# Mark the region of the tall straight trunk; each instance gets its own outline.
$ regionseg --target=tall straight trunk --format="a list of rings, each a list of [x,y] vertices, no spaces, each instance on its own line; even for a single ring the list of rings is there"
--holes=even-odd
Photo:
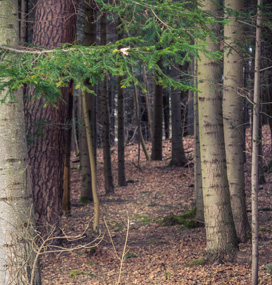
[[[91,170],[87,142],[86,128],[85,123],[83,119],[83,115],[82,104],[81,106],[81,111],[80,138],[80,160],[81,182],[81,195],[80,193],[81,200],[93,200],[92,195],[92,183]],[[96,14],[95,5],[93,0],[88,0],[85,4],[85,16],[83,40],[83,45],[86,46],[95,45],[96,41],[96,21],[95,23]],[[86,98],[87,108],[89,116],[91,126],[92,138],[93,139],[92,144],[94,148],[94,156],[96,153],[96,96],[93,94],[87,94]],[[94,87],[88,86],[89,88],[94,90]],[[83,103],[81,99],[81,104]]]
[[[151,141],[153,140],[152,127],[152,123],[150,106],[149,102],[148,89],[147,77],[144,65],[143,68],[143,80],[144,88],[145,88],[147,92],[145,94],[145,98],[147,111],[148,121],[148,126],[149,136]]]
[[[239,89],[241,90],[243,86],[243,59],[240,54],[239,41],[243,33],[242,25],[237,21],[235,16],[228,17],[226,10],[224,18],[232,20],[224,26],[225,47],[224,56],[224,78],[223,101],[224,134],[226,154],[227,170],[232,210],[237,236],[241,242],[246,242],[248,234],[250,229],[246,209],[244,174],[244,151],[243,110],[243,97],[239,95]],[[233,9],[233,11],[240,12],[243,8],[243,0],[225,0],[225,8],[228,9]]]
[[[145,143],[144,138],[142,132],[141,122],[140,118],[140,114],[139,99],[138,100],[139,95],[138,92],[137,87],[138,86],[134,85],[134,92],[135,104],[136,114],[136,118],[138,129],[138,137],[139,141],[141,144],[147,161],[151,160],[150,159]],[[139,159],[138,157],[138,161],[139,163]],[[140,151],[140,147],[139,150]],[[138,153],[140,154],[140,152]]]
[[[162,160],[162,129],[163,109],[163,105],[162,86],[157,84],[155,85],[154,100],[154,111],[153,116],[154,114],[153,125],[152,148],[152,152],[151,157],[152,160]],[[163,61],[159,60],[158,64],[162,69],[162,62]]]
[[[101,104],[102,130],[103,152],[104,168],[105,188],[106,194],[113,193],[114,191],[113,179],[112,170],[111,160],[110,141],[110,136],[109,131],[110,133],[109,110],[109,106],[107,90],[107,77],[101,83],[100,89]],[[107,41],[107,16],[105,12],[101,17],[101,45],[106,45]]]
[[[199,130],[199,122],[198,101],[198,93],[194,91],[194,185],[196,204],[196,220],[202,222],[204,222],[204,214],[203,193],[202,182],[201,161],[200,151]],[[194,74],[197,74],[197,60],[195,60],[194,64],[195,66],[194,70],[195,68]],[[197,88],[197,79],[195,79],[195,84]]]
[[[124,130],[124,97],[123,90],[121,87],[121,82],[122,78],[118,76],[118,185],[123,186],[127,185],[126,184],[125,165],[125,146],[124,139],[125,141]]]
[[[70,163],[71,151],[72,129],[72,122],[73,100],[73,82],[71,82],[70,86],[70,90],[67,104],[68,106],[67,114],[66,127],[64,133],[65,148],[64,153],[64,168],[63,185],[63,189],[62,208],[62,212],[66,215],[70,215],[71,206],[70,199],[71,186],[70,175]]]
[[[178,90],[173,90],[171,95],[171,99],[172,123],[172,158],[171,163],[172,165],[181,167],[185,165],[187,161],[184,150],[183,143],[182,127],[181,110],[180,91]]]
[[[28,136],[31,141],[29,148],[29,153],[34,201],[35,218],[39,230],[43,236],[50,234],[58,227],[59,221],[61,214],[61,209],[63,182],[64,156],[64,130],[63,126],[65,121],[64,114],[66,114],[67,105],[59,101],[56,108],[50,105],[44,108],[44,99],[42,97],[33,103],[32,96],[29,96],[25,104],[26,121],[26,125]],[[76,2],[72,0],[43,0],[38,2],[36,7],[35,22],[33,34],[33,44],[45,47],[49,47],[56,46],[60,43],[74,42],[75,32],[76,15],[75,6]],[[62,88],[62,97],[66,102],[69,92],[69,88]]]
[[[118,185],[123,186],[127,185],[126,184],[125,162],[125,136],[124,131],[125,133],[124,124],[124,94],[123,90],[121,87],[122,76],[121,78],[119,75],[118,80]],[[123,37],[123,32],[119,30],[118,36],[118,40],[121,40]],[[121,20],[119,20],[119,25],[121,24]]]
[[[257,5],[258,5],[257,10],[256,36],[255,59],[254,83],[253,114],[253,121],[252,144],[252,157],[251,180],[251,189],[252,211],[252,285],[258,284],[258,223],[259,225],[258,216],[258,201],[259,179],[258,163],[259,151],[259,121],[260,87],[260,71],[261,49],[261,10],[262,0],[258,0]]]
[[[163,95],[163,104],[164,126],[165,139],[169,139],[170,123],[170,116],[169,99],[169,94],[165,92]]]
[[[26,140],[25,131],[23,101],[23,92],[20,91],[15,94],[15,100],[10,101],[7,99],[5,103],[0,104],[0,145],[1,149],[0,164],[0,179],[1,183],[0,200],[0,257],[0,284],[30,284],[32,275],[32,284],[41,284],[40,276],[35,261],[35,242],[33,242],[35,235],[33,228],[34,224],[31,184],[29,177]],[[19,35],[17,1],[5,0],[0,2],[0,45],[8,44],[12,46],[18,44]],[[7,90],[0,92],[0,101],[4,98]]]
[[[94,205],[94,215],[93,230],[96,231],[98,230],[99,222],[99,218],[100,212],[98,195],[97,190],[97,186],[96,167],[95,160],[92,142],[91,128],[89,120],[88,110],[87,107],[86,93],[87,92],[83,91],[82,98],[82,104],[84,120],[86,128],[87,141],[89,158],[91,167],[92,185],[92,194]]]
[[[235,257],[237,250],[237,239],[231,209],[229,188],[228,187],[225,151],[223,127],[222,108],[222,98],[217,84],[221,81],[221,75],[220,60],[213,61],[201,53],[198,65],[198,89],[202,92],[198,96],[199,124],[200,151],[201,155],[202,181],[203,190],[204,210],[206,234],[206,254],[209,261],[217,260],[219,262],[227,260],[231,260]],[[205,0],[201,1],[202,9],[217,17],[220,4],[219,1],[213,1]],[[209,43],[205,48],[211,52],[219,50],[219,43],[213,41],[208,37],[205,41]],[[215,34],[219,34],[219,25],[214,25],[209,27]]]

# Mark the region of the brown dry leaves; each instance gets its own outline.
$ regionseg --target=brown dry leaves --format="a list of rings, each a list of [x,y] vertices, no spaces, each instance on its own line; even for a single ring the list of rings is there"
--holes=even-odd
[[[126,233],[127,211],[129,215],[130,225],[126,257],[122,269],[121,284],[250,284],[250,277],[251,268],[250,264],[233,264],[188,266],[188,263],[201,257],[205,250],[205,231],[203,227],[184,231],[180,225],[163,227],[161,222],[164,217],[170,214],[180,214],[192,209],[194,201],[193,174],[193,167],[183,168],[170,168],[166,167],[170,161],[171,151],[171,141],[163,141],[163,162],[146,162],[142,151],[140,165],[138,165],[138,145],[131,145],[126,147],[126,175],[130,183],[125,187],[115,187],[115,195],[105,196],[103,186],[103,164],[102,151],[98,149],[98,180],[99,196],[101,204],[101,231],[106,234],[98,248],[93,252],[86,250],[44,256],[41,261],[42,269],[43,284],[116,284],[120,267],[120,259],[124,246]],[[264,270],[264,266],[272,262],[272,242],[271,238],[272,228],[271,222],[272,216],[271,211],[272,175],[266,175],[266,184],[260,188],[260,284],[272,284],[272,279],[270,274]],[[68,218],[63,217],[63,226],[67,232],[76,234],[80,233],[92,215],[93,209],[91,204],[84,205],[79,202],[79,195],[80,183],[79,170],[75,169],[72,172],[72,216]],[[270,136],[268,127],[264,127],[264,166],[271,160]],[[249,215],[250,217],[250,155],[248,154],[245,170],[247,195]],[[117,182],[117,149],[112,147],[113,153],[112,160],[115,186]],[[193,138],[185,138],[185,148],[187,155],[192,157]],[[107,222],[118,256],[116,256],[110,238],[103,220]],[[250,242],[239,245],[242,251],[250,252]],[[86,237],[81,242],[87,242],[94,238],[90,228]],[[70,278],[70,270],[79,270],[80,274]],[[249,154],[250,141],[247,139],[247,150]],[[148,143],[149,153],[152,147]]]

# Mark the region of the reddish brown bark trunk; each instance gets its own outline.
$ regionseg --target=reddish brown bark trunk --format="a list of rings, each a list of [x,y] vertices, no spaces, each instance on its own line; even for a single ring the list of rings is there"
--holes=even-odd
[[[34,102],[30,95],[26,102],[26,124],[28,137],[31,142],[29,146],[29,154],[32,178],[32,182],[34,202],[35,217],[38,229],[44,236],[53,230],[58,227],[59,219],[61,215],[61,209],[63,178],[64,158],[64,124],[67,113],[67,105],[59,101],[56,109],[52,106],[43,107],[44,99],[42,98]],[[76,12],[75,0],[44,0],[38,2],[36,10],[33,40],[33,44],[45,47],[51,47],[56,46],[60,43],[73,42],[75,34]],[[67,101],[69,92],[69,88],[62,88],[62,98]]]

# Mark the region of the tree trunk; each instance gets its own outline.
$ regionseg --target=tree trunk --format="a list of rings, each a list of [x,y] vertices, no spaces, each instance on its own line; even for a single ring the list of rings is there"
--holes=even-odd
[[[239,90],[241,90],[243,86],[243,60],[240,54],[242,52],[239,48],[239,41],[243,35],[242,25],[237,21],[235,16],[228,17],[227,10],[224,18],[232,20],[224,26],[225,45],[224,58],[224,78],[223,101],[223,113],[224,133],[226,153],[227,170],[232,210],[237,236],[241,242],[246,242],[250,229],[246,209],[244,174],[244,154],[243,107],[243,97],[239,95]],[[243,7],[243,0],[225,0],[225,8],[240,12]]]
[[[148,121],[148,126],[149,136],[151,141],[153,140],[152,127],[151,113],[149,101],[148,92],[148,88],[147,77],[144,65],[143,68],[143,80],[144,88],[145,88],[147,92],[145,94],[145,98],[147,111]]]
[[[201,162],[200,150],[199,131],[199,122],[198,101],[198,93],[194,91],[194,187],[195,191],[196,207],[196,220],[204,223],[204,214],[203,193],[202,183]],[[194,74],[197,74],[197,60],[195,60],[195,70]],[[197,86],[197,80],[195,80],[196,82],[196,88]]]
[[[184,150],[183,143],[182,127],[181,110],[180,94],[180,90],[172,90],[171,98],[172,122],[172,157],[171,164],[175,166],[181,167],[185,165],[187,161]]]
[[[151,159],[154,160],[162,160],[162,123],[163,113],[162,115],[163,109],[162,86],[157,84],[155,85],[154,102],[154,112],[153,127],[152,152]],[[158,64],[161,68],[162,66],[162,62],[163,61],[159,60]]]
[[[92,193],[92,183],[91,170],[87,142],[86,128],[84,120],[81,120],[80,129],[80,153],[81,187],[81,200],[84,201],[89,200],[89,201],[93,200]],[[96,41],[96,25],[95,20],[96,12],[93,0],[88,0],[85,4],[85,14],[83,46],[95,45]],[[92,139],[93,139],[92,143],[93,147],[94,155],[96,154],[96,101],[96,95],[88,93],[86,97],[87,108],[89,116],[91,127]],[[82,105],[81,106],[81,118],[83,119],[83,114]],[[95,87],[89,86],[87,87],[94,90]],[[83,103],[81,99],[81,104]]]
[[[261,10],[262,0],[258,0],[257,16],[256,29],[256,36],[255,59],[254,84],[253,113],[253,121],[252,144],[252,157],[251,180],[251,190],[252,212],[252,285],[258,284],[258,225],[259,224],[258,217],[258,201],[259,179],[258,167],[259,147],[258,148],[259,140],[259,119],[260,89],[260,69],[261,47]]]
[[[29,147],[29,155],[31,168],[34,203],[35,217],[39,231],[45,236],[52,233],[58,226],[61,213],[62,192],[63,186],[64,148],[64,130],[63,125],[65,121],[64,114],[66,114],[67,105],[60,102],[56,102],[57,108],[50,106],[44,107],[44,99],[41,98],[34,102],[30,95],[25,103],[26,121],[26,125],[29,139],[32,141]],[[75,1],[69,0],[43,0],[38,2],[36,9],[33,39],[33,44],[45,47],[49,47],[56,46],[60,43],[74,42],[76,20]],[[62,98],[67,102],[69,92],[69,88],[62,88]]]
[[[15,96],[15,100],[10,102],[8,98],[5,103],[0,104],[0,144],[1,148],[0,165],[0,179],[1,183],[0,200],[0,257],[0,284],[30,284],[32,279],[32,284],[41,284],[39,272],[35,258],[35,244],[33,241],[35,237],[35,233],[33,229],[34,223],[34,218],[32,209],[32,198],[31,185],[29,177],[26,140],[25,133],[23,102],[23,92],[19,91]],[[0,44],[17,45],[19,36],[17,16],[17,1],[4,0],[0,2]],[[6,91],[0,92],[0,100],[4,99]]]
[[[103,129],[102,128],[103,151],[104,168],[105,188],[106,194],[113,193],[114,191],[113,179],[112,170],[111,160],[110,143],[110,134],[109,109],[107,91],[107,79],[105,78],[101,83],[100,97],[101,99],[101,113]],[[105,45],[107,41],[107,15],[104,13],[101,18],[101,45]]]
[[[82,96],[82,103],[84,118],[85,125],[86,127],[87,143],[88,147],[89,159],[91,167],[92,185],[92,195],[94,203],[94,216],[93,231],[97,231],[99,224],[99,203],[97,191],[96,167],[93,149],[92,141],[91,130],[88,113],[87,106],[86,94],[84,90]]]
[[[121,87],[121,82],[122,78],[118,76],[118,183],[121,187],[126,185],[125,164],[125,146],[124,139],[125,141],[124,130],[124,96],[123,91]]]
[[[198,89],[202,92],[198,96],[199,124],[200,149],[201,157],[202,179],[204,206],[204,210],[206,233],[206,240],[207,246],[206,250],[207,260],[212,261],[216,260],[220,262],[234,259],[237,249],[237,239],[231,210],[229,189],[228,187],[224,140],[222,110],[222,101],[220,92],[217,85],[221,79],[221,70],[219,61],[213,61],[201,53],[198,65]],[[215,16],[218,14],[219,1],[211,1],[205,0],[201,2],[203,10]],[[208,37],[205,42],[211,43],[205,47],[211,52],[219,50],[219,43],[215,43]],[[209,28],[217,34],[219,31],[219,25],[214,25]]]
[[[165,135],[165,139],[169,139],[170,121],[170,116],[169,99],[169,94],[165,92],[163,95],[163,106],[164,122],[164,127]]]
[[[72,122],[73,100],[73,82],[71,82],[70,86],[70,90],[67,105],[68,105],[67,116],[66,127],[64,133],[65,148],[64,153],[64,167],[63,186],[63,190],[62,207],[62,211],[66,216],[70,215],[71,208],[70,197],[71,184],[70,181],[70,163],[71,151],[72,129]]]

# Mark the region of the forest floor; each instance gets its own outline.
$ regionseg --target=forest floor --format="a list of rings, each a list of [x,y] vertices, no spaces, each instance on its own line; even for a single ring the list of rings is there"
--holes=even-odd
[[[66,247],[70,249],[77,247],[75,250],[43,255],[41,259],[42,276],[43,284],[217,284],[251,284],[251,274],[250,257],[247,263],[241,264],[232,264],[192,265],[191,262],[197,260],[203,256],[205,251],[205,229],[201,227],[188,229],[181,225],[164,225],[163,220],[171,214],[179,215],[190,211],[194,206],[193,167],[192,163],[187,168],[168,167],[171,155],[171,141],[163,141],[163,161],[146,161],[142,150],[138,164],[138,144],[126,146],[126,176],[129,183],[124,187],[117,187],[117,147],[112,147],[112,162],[114,178],[115,194],[105,196],[104,192],[103,165],[103,159],[102,150],[98,149],[98,179],[99,199],[101,204],[100,237],[92,234],[92,223],[93,205],[80,202],[80,176],[78,163],[72,163],[72,204],[71,217],[62,217],[62,229],[68,236],[84,235],[79,239],[66,242]],[[265,266],[272,263],[272,174],[265,174],[266,183],[261,186],[259,193],[259,212],[260,216],[259,243],[260,262],[259,275],[259,284],[272,284],[272,266]],[[247,134],[246,152],[247,158],[245,169],[247,207],[249,217],[251,221],[250,183],[250,138]],[[264,165],[268,164],[272,157],[269,128],[264,126],[263,137],[263,149]],[[187,136],[183,141],[188,159],[193,157],[193,138]],[[250,254],[251,244],[250,239],[248,243],[240,244],[240,250]],[[124,246],[126,254],[122,261]],[[151,145],[147,144],[150,153]],[[91,248],[97,244],[97,248]]]

